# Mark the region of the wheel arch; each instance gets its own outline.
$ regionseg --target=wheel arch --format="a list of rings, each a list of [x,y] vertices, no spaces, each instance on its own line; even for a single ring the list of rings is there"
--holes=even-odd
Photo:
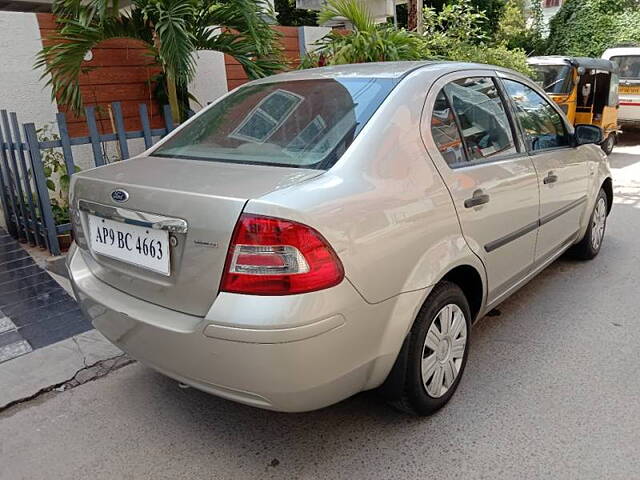
[[[483,308],[485,300],[485,283],[481,274],[478,269],[470,264],[465,263],[454,266],[440,278],[438,282],[447,281],[456,284],[463,292],[469,303],[472,317],[470,320],[472,324],[478,320]],[[408,359],[409,337],[408,333],[403,342],[400,350],[391,369],[380,387],[378,387],[378,392],[385,398],[392,401],[396,399],[402,385],[404,385],[406,369]],[[429,294],[425,297],[417,311],[416,316],[422,310],[422,306],[430,299],[431,291]],[[411,321],[410,328],[412,327],[417,318],[417,316]]]
[[[442,277],[441,281],[448,281],[458,285],[463,292],[468,301],[472,316],[471,321],[473,323],[478,320],[478,316],[481,311],[485,297],[485,286],[481,275],[475,267],[467,264],[463,264],[455,267],[448,272]]]

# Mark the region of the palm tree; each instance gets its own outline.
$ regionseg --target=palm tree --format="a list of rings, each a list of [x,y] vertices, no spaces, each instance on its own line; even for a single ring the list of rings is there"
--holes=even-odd
[[[81,65],[86,53],[102,41],[115,38],[132,38],[144,43],[163,69],[169,101],[174,118],[179,121],[181,117],[177,91],[185,88],[195,75],[195,53],[199,50],[214,50],[228,54],[237,60],[250,78],[259,78],[275,73],[284,67],[278,41],[278,33],[271,28],[267,19],[272,12],[265,12],[263,3],[252,0],[221,0],[214,2],[207,0],[133,0],[131,6],[121,10],[117,0],[55,0],[53,10],[59,24],[59,33],[48,39],[48,44],[39,52],[35,67],[44,69],[43,77],[52,88],[52,97],[79,114],[82,110],[82,99],[79,87],[79,76],[90,69]]]

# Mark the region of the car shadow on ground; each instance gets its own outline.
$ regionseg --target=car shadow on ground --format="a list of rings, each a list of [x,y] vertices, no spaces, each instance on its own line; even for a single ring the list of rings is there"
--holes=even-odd
[[[430,418],[415,418],[396,411],[373,392],[364,392],[330,407],[313,412],[289,414],[257,409],[221,399],[193,389],[180,389],[174,381],[148,369],[140,370],[136,376],[152,377],[158,405],[148,407],[161,409],[163,417],[180,429],[196,436],[203,445],[211,444],[211,454],[215,456],[220,437],[224,438],[225,454],[236,455],[252,468],[266,468],[288,465],[299,473],[335,465],[346,456],[365,459],[364,452],[374,449],[381,468],[398,467],[405,457],[398,456],[413,438],[426,443],[421,447],[412,446],[408,457],[414,457],[418,451],[429,448],[431,455],[446,455],[453,460],[462,454],[454,445],[466,444],[471,449],[476,442],[488,441],[481,432],[490,432],[497,423],[508,430],[508,423],[530,425],[522,431],[535,429],[536,419],[551,412],[557,396],[571,397],[574,387],[551,374],[557,353],[565,349],[566,334],[584,327],[578,322],[563,325],[563,314],[558,311],[558,302],[570,309],[584,301],[590,293],[578,289],[592,278],[594,263],[606,264],[608,255],[619,247],[615,239],[608,239],[607,246],[595,261],[587,263],[561,258],[498,308],[498,312],[481,320],[473,330],[473,343],[467,370],[457,393],[449,405]],[[527,442],[516,429],[508,441]],[[583,350],[563,353],[581,358],[592,353]],[[580,362],[563,374],[579,376]],[[559,291],[574,297],[570,305],[558,295]],[[136,389],[136,384],[122,386],[124,390]],[[505,439],[492,442],[497,449]],[[465,432],[471,429],[476,432],[469,438]]]

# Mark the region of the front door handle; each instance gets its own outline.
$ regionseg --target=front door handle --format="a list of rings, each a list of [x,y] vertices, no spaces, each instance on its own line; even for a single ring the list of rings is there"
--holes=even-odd
[[[479,189],[474,191],[471,198],[465,200],[464,203],[465,208],[470,208],[474,207],[488,203],[490,199],[489,195],[484,193],[482,189]]]
[[[545,178],[543,179],[543,183],[545,184],[549,184],[554,183],[558,181],[558,176],[553,173],[554,172],[549,172]]]

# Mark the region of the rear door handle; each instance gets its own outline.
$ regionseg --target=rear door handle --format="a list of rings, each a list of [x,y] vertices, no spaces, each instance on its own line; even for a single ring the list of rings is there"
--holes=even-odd
[[[558,178],[559,177],[552,172],[549,172],[545,178],[543,179],[543,183],[545,184],[549,184],[557,182]]]
[[[464,201],[465,208],[470,208],[488,203],[490,200],[490,195],[486,194],[481,189],[477,189],[479,190],[474,191],[472,197]]]

